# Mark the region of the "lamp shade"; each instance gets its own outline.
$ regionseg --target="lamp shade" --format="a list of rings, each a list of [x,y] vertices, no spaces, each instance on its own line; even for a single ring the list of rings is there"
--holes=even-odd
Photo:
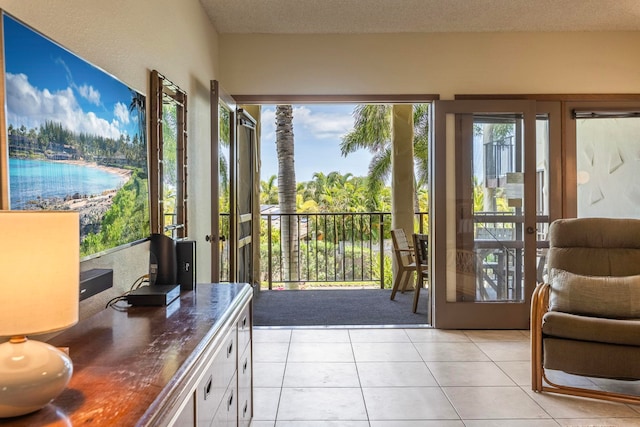
[[[79,213],[71,211],[0,211],[0,287],[2,294],[0,301],[0,336],[8,336],[37,334],[58,331],[75,324],[78,320],[79,288]]]

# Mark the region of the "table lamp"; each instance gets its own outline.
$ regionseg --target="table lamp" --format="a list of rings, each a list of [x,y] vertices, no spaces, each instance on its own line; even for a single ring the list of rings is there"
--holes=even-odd
[[[0,288],[2,292],[0,299],[0,337],[10,337],[10,341],[0,344],[0,418],[17,416],[35,411],[45,406],[64,390],[71,376],[73,368],[70,358],[60,350],[46,343],[28,339],[27,335],[55,332],[66,328],[78,322],[79,285],[79,213],[70,211],[0,211]]]

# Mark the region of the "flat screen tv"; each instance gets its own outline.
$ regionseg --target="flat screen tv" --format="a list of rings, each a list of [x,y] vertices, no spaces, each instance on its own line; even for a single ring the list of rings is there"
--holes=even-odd
[[[148,239],[150,232],[148,174],[148,157],[146,135],[145,96],[98,68],[85,61],[3,11],[2,16],[3,29],[5,124],[2,134],[2,192],[3,204],[13,210],[76,210],[80,212],[81,258],[85,260]]]

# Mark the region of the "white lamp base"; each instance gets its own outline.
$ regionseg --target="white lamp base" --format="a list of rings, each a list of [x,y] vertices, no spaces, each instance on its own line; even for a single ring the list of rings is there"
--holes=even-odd
[[[39,410],[50,402],[64,390],[73,372],[73,366],[69,357],[57,348],[43,342],[27,340],[26,337],[13,337],[11,341],[0,344],[0,418],[11,417],[22,415]]]

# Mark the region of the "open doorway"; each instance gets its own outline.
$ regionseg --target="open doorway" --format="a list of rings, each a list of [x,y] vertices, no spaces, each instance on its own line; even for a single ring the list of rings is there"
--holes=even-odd
[[[296,307],[299,314],[290,314],[297,324],[304,320],[305,324],[427,324],[429,294],[423,290],[417,313],[412,313],[413,280],[406,293],[391,301],[389,297],[394,276],[391,230],[393,226],[392,212],[406,211],[410,217],[406,233],[427,233],[429,228],[428,164],[430,117],[430,103],[409,104],[411,126],[410,139],[400,150],[393,150],[393,104],[322,103],[318,104],[262,104],[259,113],[260,177],[260,278],[262,293],[256,300],[256,324],[260,323],[260,301],[277,298],[270,291],[305,290],[296,297],[307,302],[313,300],[311,311],[320,316],[316,322],[309,315],[310,309],[299,302],[282,302],[281,307],[271,307],[265,310],[271,315]],[[365,316],[354,313],[352,322],[339,315],[354,311],[353,307],[362,305],[363,291],[375,293],[381,308],[395,307],[402,316],[381,318],[382,311],[366,303],[369,313]],[[412,185],[393,188],[394,170],[399,164],[405,173],[410,170]],[[319,292],[323,300],[311,296],[308,291]],[[394,192],[406,193],[403,199],[394,198]],[[279,325],[292,325],[294,321],[284,319]],[[339,309],[341,301],[352,308],[343,310]],[[318,306],[324,300],[331,310]],[[398,200],[404,200],[407,206],[399,207]],[[335,291],[355,291],[339,294]],[[376,322],[367,321],[367,315]]]

